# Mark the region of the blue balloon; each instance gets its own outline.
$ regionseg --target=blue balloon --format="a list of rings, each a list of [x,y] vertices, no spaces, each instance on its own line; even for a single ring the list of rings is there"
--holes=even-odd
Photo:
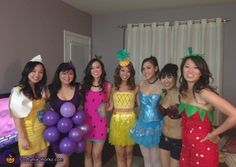
[[[74,128],[70,130],[68,137],[73,141],[77,142],[81,140],[85,133],[80,129],[78,128]]]
[[[44,124],[48,126],[52,126],[56,124],[58,121],[60,117],[60,116],[57,112],[50,110],[49,110],[45,112],[43,116],[43,119],[42,120]]]
[[[60,109],[60,111],[61,115],[68,118],[68,117],[72,117],[74,114],[76,110],[76,109],[73,103],[69,102],[65,102],[64,105],[63,103]]]
[[[73,126],[73,124],[71,120],[72,119],[66,118],[62,118],[58,121],[57,125],[57,129],[62,133],[66,133],[70,131]]]
[[[85,150],[86,144],[87,143],[83,140],[82,140],[78,142],[77,145],[75,152],[77,153],[81,153]]]
[[[57,128],[53,126],[54,127],[49,127],[45,129],[44,134],[44,138],[48,141],[52,143],[58,140],[60,136],[60,133]]]
[[[66,154],[70,154],[74,152],[77,147],[76,148],[76,143],[72,141],[67,137],[66,137],[62,139],[59,145],[59,148],[62,153]]]
[[[83,125],[85,120],[85,116],[84,112],[81,111],[77,111],[72,118],[72,120],[75,125]]]

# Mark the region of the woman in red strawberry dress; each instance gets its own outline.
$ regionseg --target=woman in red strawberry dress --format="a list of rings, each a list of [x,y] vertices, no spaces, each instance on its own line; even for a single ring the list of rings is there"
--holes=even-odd
[[[190,56],[185,57],[182,62],[181,67],[180,88],[180,92],[181,96],[178,110],[182,115],[182,133],[183,143],[181,152],[180,163],[180,167],[218,167],[218,155],[217,140],[219,139],[218,135],[224,132],[236,124],[236,108],[216,93],[213,88],[209,85],[209,81],[212,76],[204,59],[199,55],[194,55],[190,54]],[[228,117],[220,126],[213,130],[212,127],[214,108],[220,111]]]

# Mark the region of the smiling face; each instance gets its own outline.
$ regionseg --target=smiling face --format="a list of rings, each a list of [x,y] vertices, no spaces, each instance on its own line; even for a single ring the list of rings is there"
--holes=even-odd
[[[195,83],[199,80],[201,76],[201,72],[199,68],[191,59],[187,59],[183,67],[183,75],[186,81],[190,83]]]
[[[165,76],[161,78],[161,82],[165,89],[168,90],[172,89],[172,88],[176,87],[176,82],[177,78],[176,78],[171,75],[165,75]]]
[[[63,71],[60,72],[59,75],[60,80],[62,84],[68,85],[71,84],[72,80],[73,82],[74,76],[74,72],[71,68],[71,70]]]
[[[98,79],[100,79],[102,73],[102,69],[101,64],[97,61],[96,61],[92,64],[91,69],[91,76],[92,74],[93,78]]]
[[[151,63],[148,61],[147,61],[143,64],[142,69],[143,76],[144,76],[146,80],[151,80],[156,78],[156,73],[158,69],[157,66],[155,66]]]
[[[42,80],[44,72],[44,69],[42,65],[41,64],[37,64],[39,65],[36,65],[32,71],[28,74],[28,82],[31,84],[35,84]]]
[[[130,77],[130,72],[127,66],[123,66],[125,67],[121,67],[120,72],[119,74],[121,79],[123,80],[121,81],[126,81],[127,82]]]

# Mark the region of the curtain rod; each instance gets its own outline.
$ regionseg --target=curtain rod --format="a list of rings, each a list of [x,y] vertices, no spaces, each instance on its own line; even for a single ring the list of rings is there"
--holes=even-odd
[[[217,20],[214,18],[210,19],[207,19],[207,23],[211,22],[215,22]],[[118,28],[125,29],[127,28],[127,25],[118,25]],[[231,21],[231,19],[225,18],[227,19],[222,19],[222,22],[225,23]],[[157,26],[162,26],[166,23],[164,22],[159,22],[161,23],[157,23]],[[179,21],[180,23],[180,25],[185,24],[187,24],[187,21]],[[144,23],[144,27],[149,26],[153,25],[150,23]],[[193,23],[199,23],[202,21],[200,20],[193,20]],[[140,25],[138,24],[132,24],[132,27],[137,27]],[[171,27],[173,24],[174,26],[174,22],[170,22]]]

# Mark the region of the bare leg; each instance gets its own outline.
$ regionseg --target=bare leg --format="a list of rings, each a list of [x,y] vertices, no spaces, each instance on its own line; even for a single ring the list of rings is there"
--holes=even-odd
[[[170,167],[179,167],[179,161],[175,159],[171,158],[170,161]],[[164,166],[163,165],[163,167],[164,167]]]
[[[93,167],[102,167],[102,151],[105,141],[101,141],[103,142],[93,142],[92,151],[93,163]]]
[[[29,160],[34,158],[35,155],[33,154],[34,155],[25,156],[21,156],[21,158],[20,167],[32,167],[33,166],[33,162],[29,162]]]
[[[86,142],[86,146],[84,155],[85,159],[84,162],[85,167],[92,167],[93,166],[92,163],[93,165],[92,158],[92,151],[93,143],[91,142]]]
[[[133,146],[126,146],[126,153],[127,167],[131,167],[132,165],[133,151]]]
[[[36,156],[38,158],[46,158],[47,157],[48,149],[49,148],[45,148],[45,149],[37,153]],[[40,162],[35,162],[35,167],[43,167],[45,162],[46,161],[38,161]]]
[[[63,154],[57,154],[55,153],[56,158],[59,160],[56,164],[55,167],[69,167],[69,163],[70,159],[69,160],[69,155]]]
[[[161,165],[164,167],[170,167],[170,152],[169,151],[164,149],[160,149],[160,155]]]
[[[140,149],[144,159],[144,166],[147,167],[152,167],[151,164],[151,158],[150,149],[146,148],[142,145],[138,145],[140,146]]]
[[[115,146],[117,161],[117,167],[126,167],[126,152],[125,147],[119,146]]]
[[[152,167],[161,167],[160,158],[159,152],[159,148],[157,145],[156,147],[152,147],[150,150],[151,160]]]

